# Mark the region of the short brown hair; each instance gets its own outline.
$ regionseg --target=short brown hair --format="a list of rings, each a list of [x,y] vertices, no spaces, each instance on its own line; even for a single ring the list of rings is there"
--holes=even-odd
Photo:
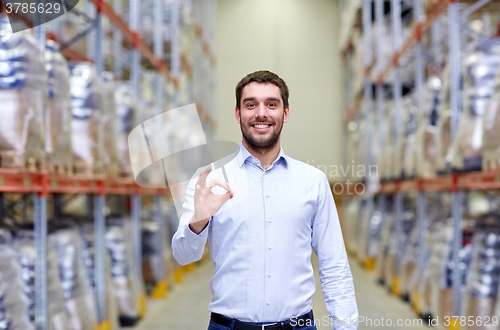
[[[281,94],[282,99],[284,104],[284,108],[287,108],[289,104],[288,101],[289,95],[289,91],[287,86],[283,79],[282,79],[277,75],[271,72],[266,70],[257,71],[247,75],[237,84],[236,89],[236,106],[239,110],[243,90],[245,86],[252,82],[263,83],[271,83],[275,85],[280,88]]]

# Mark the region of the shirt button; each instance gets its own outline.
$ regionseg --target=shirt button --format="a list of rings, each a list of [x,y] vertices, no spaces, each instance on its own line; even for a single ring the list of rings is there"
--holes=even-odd
[[[190,255],[195,256],[195,254],[193,253]]]
[[[270,223],[273,221],[269,218],[268,221]]]
[[[199,242],[199,239],[195,239],[195,242]]]
[[[270,305],[272,303],[269,301],[267,301],[267,305]]]
[[[269,246],[268,249],[271,250],[272,248],[273,247]]]
[[[270,196],[271,195],[267,194],[266,197],[269,198]]]
[[[271,274],[269,273],[266,275],[269,277],[271,277]]]

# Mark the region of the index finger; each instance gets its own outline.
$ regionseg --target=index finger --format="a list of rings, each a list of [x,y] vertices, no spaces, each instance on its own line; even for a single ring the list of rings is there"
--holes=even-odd
[[[206,184],[206,180],[208,175],[211,171],[211,166],[208,166],[200,175],[197,181],[197,185],[201,185],[199,186],[204,187]]]

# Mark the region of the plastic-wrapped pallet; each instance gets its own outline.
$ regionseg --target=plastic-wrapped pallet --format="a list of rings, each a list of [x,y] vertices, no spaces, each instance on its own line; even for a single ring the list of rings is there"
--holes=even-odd
[[[454,265],[452,252],[453,240],[453,223],[451,218],[445,225],[435,232],[431,234],[431,238],[434,242],[434,246],[426,269],[425,268],[427,282],[424,286],[429,294],[430,306],[431,313],[436,313],[433,317],[439,317],[439,323],[443,324],[445,317],[453,317],[452,304],[452,291],[454,271]],[[465,280],[467,273],[465,270],[469,267],[471,259],[472,248],[471,244],[467,243],[466,235],[464,231],[464,245],[459,252],[460,260],[460,267],[463,272],[461,282],[462,289],[465,289]],[[469,226],[466,221],[465,226]]]
[[[118,135],[116,105],[114,95],[116,86],[114,80],[114,75],[110,72],[103,72],[102,76],[103,80],[102,90],[103,92],[103,115],[104,137],[103,160],[104,169],[108,177],[117,177],[119,172],[118,167],[118,160],[117,141]]]
[[[410,161],[410,157],[414,143],[417,120],[417,110],[414,99],[414,95],[410,94],[403,98],[403,107],[402,111],[404,115],[403,122],[403,127],[398,138],[398,145],[395,151],[395,158],[394,165],[396,178],[412,177],[412,174],[407,167]]]
[[[425,178],[432,178],[436,176],[436,164],[437,150],[436,141],[439,98],[442,82],[439,77],[434,75],[429,77],[427,81],[419,108],[417,130],[415,134],[415,141],[412,156],[407,167],[409,173],[415,173],[418,177]]]
[[[87,306],[90,310],[92,306],[96,307],[94,302],[97,298],[95,295],[95,277],[94,266],[95,268],[94,259],[94,227],[92,223],[87,223],[80,226],[79,230],[82,246],[82,257],[86,272],[94,297],[93,301],[87,300]],[[105,274],[106,286],[106,304],[107,318],[110,322],[111,330],[119,330],[119,323],[118,308],[116,304],[114,289],[111,278],[110,259],[108,253],[105,256],[105,264],[106,270]],[[97,309],[94,313],[97,314]]]
[[[383,149],[382,154],[380,165],[380,175],[382,180],[386,179],[390,179],[394,177],[393,163],[395,150],[394,143],[394,135],[393,126],[394,114],[392,104],[386,101],[385,105],[388,110],[385,120],[386,120],[385,128],[386,126],[386,136],[384,140],[385,142]]]
[[[65,306],[61,283],[59,279],[57,255],[51,247],[47,245],[47,301],[48,329],[53,330],[65,330],[70,329],[67,312]],[[35,271],[36,250],[34,244],[34,232],[31,230],[21,230],[15,232],[15,243],[19,251],[20,262],[22,269],[22,276],[24,283],[24,289],[29,301],[29,315],[32,321],[34,321],[35,315]]]
[[[117,85],[115,92],[115,101],[117,109],[118,129],[117,143],[118,157],[118,162],[121,175],[127,176],[132,174],[130,157],[128,145],[128,135],[136,126],[138,124],[137,119],[140,107],[139,101],[133,90],[128,84],[124,83]]]
[[[0,163],[2,167],[6,167],[35,170],[37,166],[43,167],[45,163],[43,128],[43,111],[47,93],[47,75],[41,50],[30,30],[12,33],[8,18],[0,14],[0,116],[2,120],[0,124]]]
[[[357,258],[359,262],[364,263],[366,256],[367,245],[368,233],[368,206],[367,200],[361,197],[359,204],[358,212],[356,219],[357,224],[356,225],[356,233],[357,233],[355,237],[357,241],[356,246],[357,244]]]
[[[129,223],[121,216],[108,216],[106,220],[107,229],[106,236],[106,243],[109,254],[111,258],[111,267],[112,281],[119,313],[121,326],[132,326],[139,320],[141,312],[139,303],[140,297],[144,292],[143,284],[139,279],[134,276],[132,259],[131,242],[131,235]]]
[[[348,219],[346,226],[347,231],[346,235],[346,243],[348,251],[352,254],[357,253],[357,229],[356,227],[359,209],[360,202],[360,198],[354,195],[349,201],[347,205],[345,213],[346,213],[346,219]]]
[[[491,330],[496,329],[493,325],[492,317],[495,317],[495,305],[498,300],[498,286],[500,278],[500,228],[496,228],[486,227],[477,230],[473,238],[473,256],[467,283],[468,282],[464,307],[464,315],[470,316],[477,320],[482,320],[482,322],[475,322],[475,325],[466,327],[471,330],[487,329]],[[488,220],[492,223],[498,224],[500,219],[500,214],[488,214],[482,220]]]
[[[75,330],[93,330],[97,321],[95,313],[94,299],[88,278],[86,274],[81,256],[82,243],[79,235],[77,229],[64,229],[56,232],[50,235],[49,239],[52,246],[56,251],[58,262],[59,275],[66,305],[66,307],[69,317],[70,329]]]
[[[438,241],[439,233],[446,224],[447,220],[451,215],[443,210],[449,209],[450,203],[449,198],[446,198],[439,193],[435,195],[431,195],[428,204],[427,211],[428,226],[424,233],[424,239],[426,243],[424,252],[424,262],[423,269],[426,270],[429,266],[429,262],[436,246],[440,246]],[[432,319],[437,311],[432,309],[431,296],[430,271],[422,271],[417,277],[415,291],[411,291],[413,307],[416,312],[426,319]]]
[[[415,199],[411,196],[404,196],[403,203],[403,212],[401,222],[401,237],[396,237],[396,228],[394,228],[393,236],[389,250],[389,265],[387,269],[390,279],[388,283],[390,284],[394,294],[407,294],[408,292],[402,291],[405,281],[402,277],[405,272],[403,268],[410,241],[411,234],[416,226],[415,206]],[[411,266],[408,266],[407,273],[411,271]],[[398,256],[400,259],[400,265],[398,268]]]
[[[390,284],[390,275],[389,252],[392,248],[395,243],[395,237],[394,233],[395,229],[395,224],[392,203],[388,198],[387,202],[385,219],[381,228],[380,241],[378,245],[376,264],[376,272],[378,280],[382,284]]]
[[[95,174],[102,173],[102,160],[104,137],[102,115],[103,117],[102,83],[94,64],[85,62],[72,62],[70,65],[70,86],[72,110],[72,118],[71,122],[73,155],[75,172],[85,174]]]
[[[384,221],[381,210],[375,210],[371,216],[368,222],[368,237],[366,247],[365,269],[373,270],[379,247],[381,243],[381,238],[382,230],[384,225]]]
[[[57,173],[63,173],[71,170],[72,162],[71,127],[71,98],[69,88],[69,73],[68,64],[66,60],[59,51],[58,45],[51,40],[47,40],[45,55],[45,66],[48,73],[48,89],[49,87],[45,124],[45,148],[47,163],[52,172],[57,169]]]
[[[496,76],[495,92],[488,105],[483,120],[483,143],[482,148],[483,166],[483,170],[496,170],[500,169],[500,125],[500,69]]]
[[[153,286],[157,286],[161,281],[165,280],[166,270],[166,266],[167,264],[165,259],[167,248],[166,221],[163,227],[156,221],[154,214],[154,207],[142,209],[141,219],[142,233],[142,250],[143,266],[142,264],[144,282]],[[162,260],[164,266],[162,270]]]
[[[457,133],[452,145],[452,168],[461,171],[476,171],[482,169],[482,157],[481,152],[483,140],[483,117],[488,103],[495,90],[495,76],[500,64],[500,38],[496,38],[483,41],[474,47],[474,49],[465,59],[464,100],[464,104],[463,111],[461,115]]]
[[[24,285],[22,278],[22,270],[19,261],[18,255],[12,245],[12,238],[10,232],[4,229],[0,229],[0,320],[0,329],[9,330],[30,330],[35,329],[28,316],[28,299],[24,293],[23,289]]]
[[[451,137],[450,126],[451,112],[449,100],[450,96],[449,73],[449,66],[445,66],[443,70],[442,81],[442,87],[440,91],[439,100],[436,139],[436,173],[441,174],[446,174],[451,167],[452,154],[451,156]],[[461,92],[459,92],[459,100],[461,97]]]

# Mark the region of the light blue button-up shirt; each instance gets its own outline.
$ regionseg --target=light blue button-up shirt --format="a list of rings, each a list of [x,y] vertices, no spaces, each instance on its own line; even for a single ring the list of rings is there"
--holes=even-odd
[[[210,282],[213,298],[208,310],[217,313],[246,322],[271,322],[283,321],[310,311],[312,296],[316,288],[311,261],[311,246],[318,256],[320,279],[330,320],[321,319],[316,322],[329,322],[333,329],[357,329],[357,319],[358,313],[352,277],[346,253],[334,199],[326,176],[319,169],[286,156],[281,148],[277,158],[265,171],[262,167],[259,160],[251,155],[241,142],[237,156],[224,167],[228,182],[235,195],[210,220],[206,228],[199,235],[192,232],[187,224],[194,214],[194,194],[197,175],[189,182],[179,226],[173,238],[172,247],[175,259],[182,265],[196,261],[201,258],[207,239],[210,247],[210,255],[215,267],[214,274]],[[209,174],[207,181],[217,177],[224,180],[224,175],[219,168]],[[214,193],[226,193],[221,187],[215,187]],[[345,320],[342,327],[340,320]]]

